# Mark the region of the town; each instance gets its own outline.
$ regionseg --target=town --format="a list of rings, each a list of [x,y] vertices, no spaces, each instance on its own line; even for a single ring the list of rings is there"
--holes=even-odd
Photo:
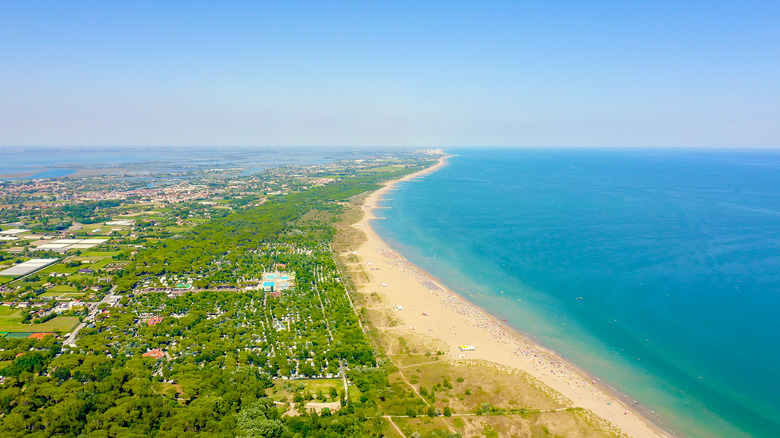
[[[225,413],[257,408],[251,400],[265,400],[268,390],[275,394],[272,411],[332,413],[364,397],[353,373],[370,374],[377,364],[374,349],[363,331],[330,248],[335,220],[350,197],[376,188],[378,182],[420,169],[432,161],[428,153],[414,152],[305,167],[286,166],[247,176],[215,172],[183,179],[168,175],[151,183],[118,176],[2,181],[0,240],[0,396],[9,403],[3,403],[1,434],[41,431],[42,436],[63,435],[114,428],[111,437],[126,429],[172,435],[219,430]],[[130,406],[119,402],[132,395],[134,409],[160,409],[159,418],[143,426],[116,417],[119,409],[128,414]],[[31,394],[37,386],[55,384],[54,394],[23,402],[19,389]],[[212,406],[216,397],[229,398],[219,410]],[[191,414],[209,404],[207,417]],[[80,406],[63,414],[66,402]],[[283,386],[273,382],[317,382]],[[160,397],[173,402],[160,408]]]

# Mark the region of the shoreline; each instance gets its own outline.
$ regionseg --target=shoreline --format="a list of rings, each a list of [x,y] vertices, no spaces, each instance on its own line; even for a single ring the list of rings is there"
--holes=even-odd
[[[6,180],[4,179],[12,180],[19,179],[28,178],[40,172],[41,171],[27,171],[29,172],[24,172],[8,173],[0,174],[0,180]]]
[[[393,306],[393,315],[401,320],[408,331],[416,332],[439,340],[448,346],[447,356],[451,361],[483,360],[499,364],[525,373],[571,402],[571,406],[587,409],[631,437],[669,437],[673,436],[625,403],[629,398],[613,389],[596,377],[581,370],[550,349],[536,343],[527,335],[509,326],[448,288],[435,277],[407,260],[388,245],[370,225],[376,218],[375,211],[383,197],[394,190],[397,183],[421,178],[446,166],[451,155],[444,155],[434,165],[399,179],[385,183],[383,187],[367,196],[361,208],[364,213],[362,219],[352,226],[364,231],[367,240],[355,252],[370,282],[357,288],[362,294],[375,292],[385,297]],[[475,345],[475,351],[459,351],[462,344]]]

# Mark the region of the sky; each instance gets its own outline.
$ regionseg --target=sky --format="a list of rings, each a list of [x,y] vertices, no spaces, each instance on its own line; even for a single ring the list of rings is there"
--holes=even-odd
[[[780,147],[780,2],[730,1],[456,1],[314,1],[304,2],[96,1],[62,2],[0,0],[0,146],[62,145],[139,146],[173,145],[254,146],[483,146]]]

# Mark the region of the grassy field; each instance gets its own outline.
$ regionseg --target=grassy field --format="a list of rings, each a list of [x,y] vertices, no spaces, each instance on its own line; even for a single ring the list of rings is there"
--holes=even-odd
[[[144,214],[139,217],[139,219],[144,220],[150,220],[161,221],[165,219],[165,217],[155,212],[145,212]]]
[[[84,299],[87,295],[88,294],[77,292],[73,292],[75,293],[63,293],[60,295],[63,300]]]
[[[360,390],[354,385],[350,385],[349,387],[348,385],[348,398],[350,402],[355,402],[360,400],[362,394]]]
[[[113,261],[111,258],[104,258],[103,260],[97,261],[89,265],[83,265],[86,267],[93,270],[97,270],[101,269]]]
[[[47,292],[41,295],[44,296],[53,296],[49,294],[55,293],[55,295],[59,295],[63,293],[64,292],[76,292],[76,288],[72,286],[66,285],[56,285],[52,287],[51,287],[48,292]]]
[[[310,380],[304,380],[302,381],[307,390],[311,391],[315,393],[317,390],[321,390],[324,392],[330,391],[331,386],[337,389],[343,388],[343,383],[341,379],[312,379]]]
[[[85,269],[98,270],[102,268],[113,261],[111,257],[104,256],[100,257],[92,257],[81,256],[75,257],[69,260],[82,262],[79,266],[73,267],[68,267],[65,265],[56,265],[46,269],[44,272],[63,272],[74,273],[81,269]],[[46,271],[51,268],[55,268],[54,270]]]
[[[162,395],[170,395],[172,397],[177,394],[181,394],[182,390],[181,385],[166,382],[162,382],[157,392]]]
[[[14,282],[14,286],[20,287],[23,289],[28,286],[32,289],[36,289],[42,286],[45,282],[45,280],[39,280],[34,282],[28,281],[23,281],[15,283]]]
[[[119,251],[88,251],[83,253],[82,252],[81,257],[113,257],[120,254],[122,253]]]
[[[450,431],[447,423],[444,418],[432,418],[424,416],[417,418],[394,418],[394,421],[404,433],[407,437],[413,435],[416,431],[421,438],[423,437],[448,436]],[[465,435],[468,436],[492,436],[480,434],[478,435]]]
[[[70,259],[70,260],[75,261],[85,262],[89,262],[93,263],[101,261],[107,259],[107,257],[93,257],[79,256],[75,256]]]
[[[64,317],[60,316],[41,324],[24,324],[20,322],[19,314],[15,316],[4,316],[0,317],[0,331],[15,332],[61,332],[65,333],[71,331],[79,322],[78,317]]]
[[[12,308],[8,306],[0,306],[0,318],[5,317],[13,317],[14,315],[18,316],[21,312],[17,309]]]
[[[72,274],[82,268],[80,267],[70,267],[65,264],[59,263],[48,267],[39,272],[42,274],[57,273],[65,273]]]
[[[165,228],[167,232],[175,233],[179,233],[187,231],[193,228],[193,227],[173,226],[169,226]]]
[[[274,386],[266,390],[267,394],[276,401],[294,403],[293,401],[295,394],[299,394],[303,395],[307,393],[311,395],[317,401],[322,401],[326,402],[339,401],[338,396],[334,399],[331,395],[331,388],[335,388],[338,391],[343,391],[343,383],[341,379],[303,379],[290,381],[280,380],[275,381]],[[317,394],[320,390],[325,400],[317,400]],[[350,397],[352,397],[352,391],[350,387]]]
[[[378,173],[398,170],[399,166],[397,165],[385,165],[387,166],[383,166],[374,168],[366,169],[362,169],[358,170],[358,172],[367,173]]]
[[[21,318],[21,310],[15,309],[5,306],[0,306],[0,332],[22,331],[26,331],[27,325],[20,324]],[[26,330],[12,330],[7,327],[14,327],[16,328],[24,326]]]
[[[102,223],[96,223],[94,224],[84,224],[83,223],[81,232],[88,232],[91,234],[92,231],[98,229],[102,229],[106,226]]]
[[[76,299],[84,299],[85,294],[78,292],[53,292],[49,291],[51,292],[46,292],[40,295],[40,297],[45,298],[50,298],[55,297],[59,301],[68,301]]]
[[[58,297],[62,295],[63,295],[64,292],[49,291],[39,295],[39,297],[44,298]]]

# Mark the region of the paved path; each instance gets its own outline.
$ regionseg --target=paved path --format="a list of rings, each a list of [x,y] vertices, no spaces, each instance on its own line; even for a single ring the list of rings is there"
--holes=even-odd
[[[70,347],[76,347],[76,343],[75,341],[79,331],[85,327],[94,320],[95,316],[100,312],[99,306],[105,303],[110,304],[119,300],[119,296],[113,294],[116,287],[115,285],[104,298],[96,304],[88,316],[72,331],[63,344]]]

